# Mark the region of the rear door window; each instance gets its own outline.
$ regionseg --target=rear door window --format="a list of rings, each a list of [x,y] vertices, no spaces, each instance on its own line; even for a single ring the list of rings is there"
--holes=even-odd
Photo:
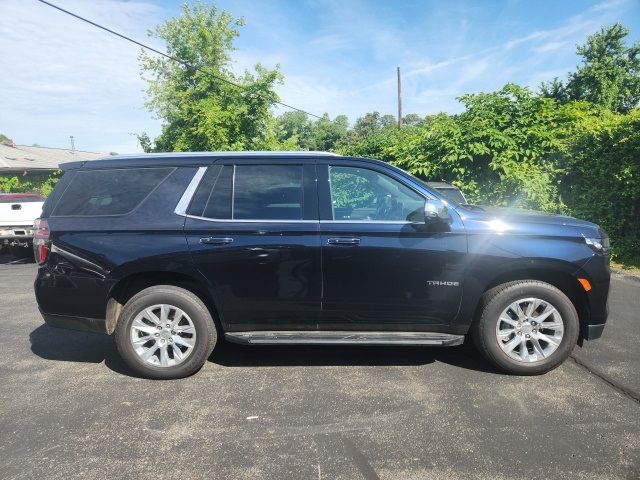
[[[304,214],[303,165],[226,165],[224,166],[213,166],[209,168],[193,198],[188,213],[195,216],[223,220],[227,219],[242,220],[303,220]]]
[[[189,215],[214,219],[231,219],[232,197],[233,165],[216,165],[209,167],[198,188],[193,198],[188,211]]]
[[[127,169],[115,169],[78,171],[64,192],[52,213],[52,216],[94,216],[121,215],[129,213],[139,206],[148,195],[173,172],[175,168],[129,168]]]
[[[233,219],[284,220],[301,220],[303,216],[303,200],[302,165],[240,165],[236,167],[234,193]]]

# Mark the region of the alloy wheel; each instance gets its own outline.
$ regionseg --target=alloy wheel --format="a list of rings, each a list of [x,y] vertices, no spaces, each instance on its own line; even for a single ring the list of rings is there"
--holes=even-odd
[[[538,298],[531,297],[517,300],[504,309],[500,315],[496,327],[496,337],[498,344],[504,353],[514,360],[525,363],[540,361],[552,355],[560,345],[564,334],[564,324],[561,316],[557,309],[549,302]]]
[[[196,331],[193,322],[185,312],[176,306],[165,304],[157,304],[144,309],[134,318],[130,330],[130,339],[134,350],[142,361],[161,367],[171,367],[180,364],[186,360],[193,351],[196,343]]]

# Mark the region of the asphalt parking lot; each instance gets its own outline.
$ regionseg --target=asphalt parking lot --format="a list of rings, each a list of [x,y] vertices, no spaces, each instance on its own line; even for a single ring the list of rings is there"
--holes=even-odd
[[[451,348],[311,347],[245,347],[222,344],[199,373],[182,381],[151,381],[133,377],[119,359],[111,337],[54,329],[44,325],[37,310],[32,289],[36,266],[11,262],[0,254],[0,478],[9,479],[87,478],[92,479],[228,478],[325,479],[534,479],[551,478],[640,479],[640,293],[639,279],[616,275],[613,280],[610,321],[601,340],[576,349],[572,359],[546,376],[523,378],[498,374],[468,345]]]

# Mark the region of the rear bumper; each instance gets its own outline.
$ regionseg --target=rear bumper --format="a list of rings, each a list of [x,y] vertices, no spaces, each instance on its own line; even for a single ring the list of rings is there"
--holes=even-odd
[[[5,240],[11,240],[15,239],[24,240],[29,240],[33,238],[34,233],[34,229],[32,225],[28,226],[0,226],[0,241]]]
[[[68,316],[54,315],[42,313],[42,315],[46,323],[51,327],[98,333],[107,334],[106,323],[105,319],[88,318]]]

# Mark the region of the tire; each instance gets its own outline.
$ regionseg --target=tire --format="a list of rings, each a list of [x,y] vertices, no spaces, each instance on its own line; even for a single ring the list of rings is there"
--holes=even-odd
[[[199,297],[190,291],[175,286],[159,285],[144,289],[131,298],[124,307],[117,325],[115,335],[116,344],[121,357],[132,370],[141,376],[152,379],[175,379],[189,376],[201,368],[213,350],[217,340],[216,328],[211,313]],[[150,339],[145,343],[146,336]]]
[[[579,320],[575,307],[566,295],[555,287],[544,282],[531,280],[523,280],[502,284],[487,292],[483,297],[480,310],[480,315],[473,324],[471,333],[477,348],[486,359],[503,372],[519,375],[536,375],[543,374],[557,367],[567,359],[577,342],[579,331]],[[529,312],[529,305],[536,306],[536,300],[541,301],[536,310]],[[519,306],[522,315],[518,315],[518,310],[513,305]],[[555,313],[548,313],[555,308]]]

